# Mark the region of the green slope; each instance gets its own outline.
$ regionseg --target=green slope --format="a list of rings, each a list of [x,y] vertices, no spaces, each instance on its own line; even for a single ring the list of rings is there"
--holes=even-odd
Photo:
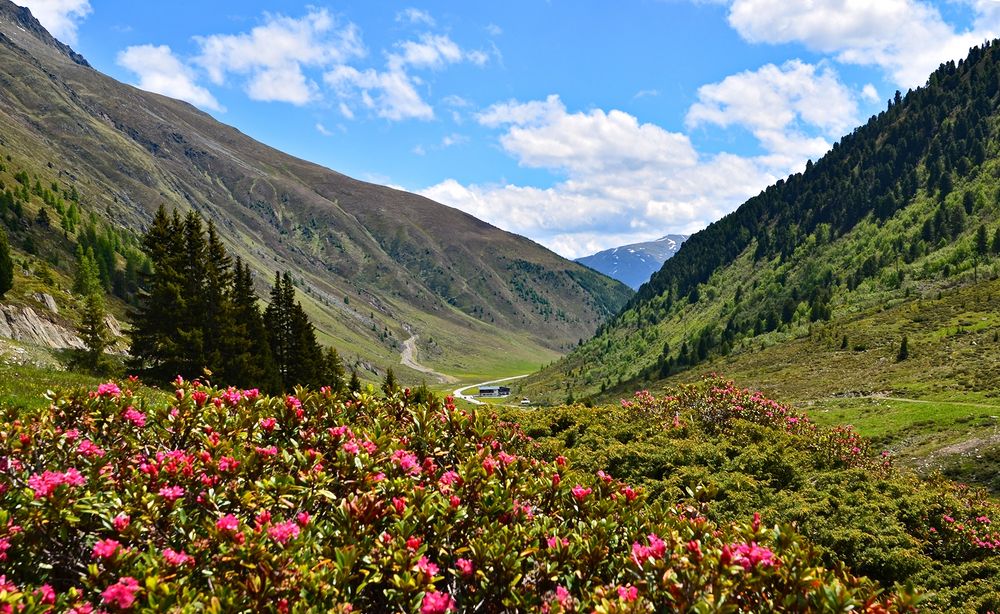
[[[968,60],[943,66],[929,78],[928,85],[892,102],[888,109],[843,138],[825,157],[748,201],[735,212],[691,237],[617,317],[570,355],[522,383],[522,394],[558,402],[570,394],[579,399],[681,379],[716,370],[774,392],[784,399],[821,403],[830,397],[888,392],[894,397],[984,403],[993,415],[991,396],[996,392],[997,344],[993,341],[1000,322],[993,312],[998,263],[993,241],[1000,224],[1000,139],[997,135],[1000,49],[995,43],[971,50]],[[896,359],[903,335],[908,337],[911,358],[897,364]],[[905,438],[907,421],[900,419],[894,437]],[[986,234],[986,253],[979,252],[979,233]],[[853,420],[856,415],[842,412],[837,419]],[[974,420],[975,410],[958,417]],[[914,440],[905,447],[921,450]],[[847,351],[839,349],[847,335]]]

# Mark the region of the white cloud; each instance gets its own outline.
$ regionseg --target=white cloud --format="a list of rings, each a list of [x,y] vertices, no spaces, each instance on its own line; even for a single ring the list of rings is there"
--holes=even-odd
[[[821,136],[814,134],[817,130],[827,137],[837,138],[859,122],[855,96],[829,67],[820,67],[791,59],[780,67],[770,64],[753,71],[747,71],[728,76],[720,82],[702,86],[698,90],[698,101],[690,107],[685,122],[691,128],[707,124],[723,127],[740,126],[749,130],[768,154],[762,161],[776,168],[793,168],[804,158],[817,158],[829,149],[830,143]]]
[[[479,63],[481,59],[476,52],[465,52],[448,35],[424,34],[416,40],[396,42],[395,51],[387,54],[385,71],[379,71],[371,68],[363,70],[344,64],[336,66],[324,74],[324,82],[336,91],[343,106],[346,101],[359,98],[362,105],[373,111],[377,116],[394,121],[409,119],[429,120],[434,118],[434,110],[423,98],[418,90],[422,80],[410,72],[417,70],[440,70],[449,65],[465,61]]]
[[[870,102],[874,103],[879,101],[879,94],[877,90],[872,83],[867,83],[863,88],[861,92],[862,97],[866,100]]]
[[[89,0],[17,0],[17,4],[28,8],[43,26],[56,38],[71,45],[76,43],[78,26],[92,11]]]
[[[501,27],[493,23],[491,23],[486,26],[486,30],[489,35],[495,37],[502,35],[503,31]]]
[[[328,137],[334,136],[334,133],[327,128],[324,124],[317,122],[315,125],[315,129],[322,135]]]
[[[785,0],[732,0],[728,21],[748,42],[776,44],[798,42],[815,51],[832,54],[842,63],[877,66],[885,70],[901,88],[914,87],[924,83],[928,74],[938,67],[941,62],[965,56],[969,48],[997,35],[1000,30],[1000,8],[992,0],[963,0],[977,13],[973,29],[961,30],[946,22],[937,8],[922,0],[812,0],[808,2],[789,2]]]
[[[140,77],[136,87],[186,101],[203,108],[219,111],[225,110],[207,89],[198,85],[193,71],[176,57],[168,46],[141,45],[129,47],[119,53],[116,60],[119,65],[135,73]]]
[[[250,32],[232,35],[219,34],[194,38],[202,50],[196,62],[206,70],[211,80],[217,84],[223,84],[229,74],[246,76],[245,90],[252,99],[266,101],[281,101],[301,105],[315,100],[319,94],[318,86],[304,74],[304,68],[333,66],[366,55],[358,28],[353,23],[341,24],[325,9],[311,8],[305,17],[297,19],[280,15],[266,15],[264,24],[253,28]]]
[[[468,137],[459,133],[452,133],[443,137],[441,143],[441,147],[445,148],[463,144],[469,141]]]
[[[360,71],[354,67],[342,65],[336,67],[324,75],[324,81],[338,92],[342,98],[351,98],[355,91],[359,91],[362,104],[373,111],[380,117],[395,121],[407,119],[417,119],[428,120],[434,117],[433,108],[425,102],[417,91],[415,82],[408,74],[399,69],[382,72],[371,69]]]
[[[465,211],[508,230],[530,236],[565,256],[576,257],[616,245],[661,236],[667,231],[689,232],[699,229],[733,209],[751,195],[777,179],[768,166],[755,159],[725,154],[699,155],[686,135],[670,132],[619,110],[568,111],[557,95],[542,101],[509,101],[493,105],[478,115],[481,125],[503,129],[499,144],[523,166],[547,169],[565,177],[548,188],[507,184],[464,185],[451,178],[423,190],[422,194]]]
[[[428,26],[433,27],[436,23],[432,16],[426,11],[410,7],[403,10],[397,13],[395,18],[397,22],[413,24],[422,24]]]
[[[655,97],[659,96],[659,91],[656,89],[644,89],[637,92],[633,97],[633,99],[639,99],[647,97]]]

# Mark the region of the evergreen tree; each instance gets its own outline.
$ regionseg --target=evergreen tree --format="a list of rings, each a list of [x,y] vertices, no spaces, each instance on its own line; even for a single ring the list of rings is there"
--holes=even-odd
[[[991,245],[991,253],[995,255],[1000,254],[1000,226],[995,230]]]
[[[361,391],[361,383],[356,371],[352,369],[352,374],[348,384],[348,390],[353,393]]]
[[[244,388],[253,387],[272,393],[281,391],[281,384],[268,341],[263,318],[258,305],[258,299],[254,290],[252,273],[248,265],[237,258],[233,270],[233,284],[231,293],[232,315],[232,329],[224,345],[225,365],[223,370],[225,382]]]
[[[395,394],[399,388],[393,369],[390,367],[387,371],[381,387],[384,393],[388,396]]]
[[[324,370],[322,379],[325,385],[328,385],[334,391],[339,393],[345,391],[347,384],[345,377],[346,371],[338,353],[336,349],[332,347],[328,347],[324,353],[323,366]]]
[[[104,291],[100,281],[99,270],[94,253],[93,248],[84,249],[79,243],[76,249],[77,266],[73,288],[74,292],[84,297],[88,297],[92,294]]]
[[[3,229],[0,229],[0,300],[12,288],[13,284],[14,263],[11,257],[7,236]]]
[[[902,336],[901,344],[899,350],[897,354],[897,362],[901,362],[907,360],[908,356],[908,339],[906,335]]]
[[[977,230],[975,242],[974,267],[974,278],[978,281],[978,265],[980,264],[981,260],[987,257],[989,253],[989,245],[987,233],[985,225],[981,224],[980,225]]]
[[[276,274],[275,283],[271,292],[271,303],[265,311],[264,320],[272,355],[284,389],[288,390],[297,385],[321,386],[325,375],[324,360],[322,349],[316,339],[315,329],[300,303],[295,300],[295,289],[290,275],[286,271],[285,275]]]
[[[103,299],[101,293],[93,292],[86,297],[80,331],[80,335],[85,347],[81,360],[82,366],[93,373],[100,374],[106,371],[105,353],[111,342],[111,335],[106,323],[106,313]]]
[[[181,235],[182,223],[176,211],[170,217],[161,204],[143,240],[143,248],[151,263],[151,271],[141,275],[137,307],[129,313],[132,329],[129,368],[133,371],[163,382],[179,374],[191,375],[183,371],[186,361],[181,357],[184,349],[178,338],[178,327],[186,310],[186,302],[182,294],[184,283],[182,267],[183,243]]]

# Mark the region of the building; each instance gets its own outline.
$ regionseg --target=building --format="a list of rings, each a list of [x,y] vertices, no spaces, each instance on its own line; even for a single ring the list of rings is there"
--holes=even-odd
[[[494,386],[482,386],[478,388],[478,397],[506,397],[510,395],[510,388],[506,386]]]

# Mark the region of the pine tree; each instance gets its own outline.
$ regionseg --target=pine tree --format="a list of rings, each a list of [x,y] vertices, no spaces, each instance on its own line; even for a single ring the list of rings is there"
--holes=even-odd
[[[978,266],[981,260],[987,257],[989,253],[989,244],[985,225],[981,224],[980,225],[977,230],[975,244],[974,267],[974,279],[978,281]]]
[[[99,270],[94,253],[93,248],[89,246],[85,251],[82,245],[78,244],[76,249],[77,267],[75,276],[73,289],[76,294],[87,297],[94,293],[103,292],[103,288],[100,279]]]
[[[901,344],[899,350],[897,354],[897,362],[901,362],[907,360],[908,356],[908,339],[906,335],[902,336]]]
[[[332,347],[328,347],[324,353],[323,365],[324,369],[323,378],[324,384],[329,386],[334,391],[339,393],[345,391],[347,383],[345,377],[346,372],[344,366],[336,349]]]
[[[352,369],[352,374],[348,384],[348,390],[353,393],[361,391],[361,383],[356,371]]]
[[[387,371],[382,384],[382,391],[388,396],[395,394],[399,389],[393,369],[390,367]]]
[[[185,374],[182,370],[185,366],[182,356],[183,348],[179,342],[178,327],[187,305],[181,293],[184,283],[182,267],[183,241],[181,236],[182,222],[177,211],[171,217],[162,205],[158,210],[149,229],[143,239],[143,249],[149,258],[152,270],[141,276],[137,307],[129,313],[132,329],[129,368],[133,371],[159,381],[164,382],[179,374]]]
[[[80,331],[80,335],[85,347],[81,361],[83,366],[92,373],[99,374],[105,372],[105,351],[109,347],[111,340],[110,332],[107,326],[104,302],[101,294],[96,291],[86,296]]]
[[[12,288],[13,284],[14,263],[11,257],[7,236],[3,229],[0,229],[0,300]]]
[[[253,278],[249,266],[237,258],[233,268],[233,282],[230,299],[232,306],[231,312],[232,328],[224,346],[225,364],[223,373],[225,382],[244,388],[255,387],[270,393],[280,392],[281,384],[268,341],[262,314],[258,306],[258,299],[253,286]]]
[[[995,230],[991,246],[991,253],[995,255],[1000,254],[1000,226]]]

